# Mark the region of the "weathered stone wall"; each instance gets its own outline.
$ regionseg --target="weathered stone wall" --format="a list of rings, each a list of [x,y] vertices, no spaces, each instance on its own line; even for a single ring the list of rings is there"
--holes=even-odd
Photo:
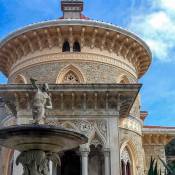
[[[66,67],[70,65],[72,65],[76,68],[83,74],[85,79],[85,83],[117,83],[118,80],[120,76],[125,75],[127,76],[130,82],[134,83],[136,80],[126,71],[114,66],[100,63],[96,62],[92,62],[80,61],[82,62],[74,61],[72,61],[74,60],[66,62],[66,61],[52,63],[36,65],[30,68],[26,68],[25,70],[22,70],[14,74],[9,78],[9,82],[13,82],[13,81],[19,74],[24,76],[29,84],[29,78],[32,77],[38,79],[40,83],[46,82],[51,83],[56,83],[59,73]]]

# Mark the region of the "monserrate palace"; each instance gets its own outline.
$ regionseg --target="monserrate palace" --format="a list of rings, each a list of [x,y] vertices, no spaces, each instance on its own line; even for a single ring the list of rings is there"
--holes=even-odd
[[[23,85],[30,84],[30,77],[37,79],[39,83],[49,83],[53,105],[53,109],[47,112],[46,124],[51,125],[62,126],[80,132],[88,137],[88,143],[76,149],[59,153],[62,163],[61,168],[50,164],[50,171],[51,175],[146,175],[148,170],[151,156],[156,158],[159,156],[166,161],[165,146],[175,136],[175,129],[166,127],[144,126],[143,122],[148,113],[140,111],[140,99],[139,92],[142,85],[138,83],[140,79],[148,69],[151,63],[151,53],[149,48],[144,41],[134,34],[117,26],[108,23],[92,20],[82,14],[84,4],[82,0],[62,0],[60,5],[64,15],[60,19],[33,24],[16,31],[8,36],[0,42],[0,69],[8,78],[8,86],[18,87],[18,83]],[[7,126],[31,123],[32,117],[30,98],[30,94],[17,91],[13,100],[18,100],[18,105],[14,107],[11,103],[7,104],[0,97],[0,122],[1,126]],[[21,165],[17,166],[15,160],[19,152],[2,147],[0,157],[0,175],[22,175],[23,170]],[[164,173],[164,168],[161,162],[157,165]]]

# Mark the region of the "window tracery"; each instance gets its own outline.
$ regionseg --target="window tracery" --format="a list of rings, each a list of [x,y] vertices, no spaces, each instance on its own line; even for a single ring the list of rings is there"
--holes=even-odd
[[[80,83],[79,79],[75,73],[71,71],[69,71],[64,77],[63,79],[63,83],[70,84],[75,84]]]

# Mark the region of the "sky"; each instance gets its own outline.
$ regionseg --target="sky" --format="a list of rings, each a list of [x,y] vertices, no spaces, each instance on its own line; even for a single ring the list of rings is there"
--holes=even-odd
[[[84,0],[85,3],[84,14],[92,19],[108,22],[129,30],[139,36],[149,45],[153,55],[152,63],[148,71],[139,81],[143,86],[141,92],[141,97],[142,101],[141,108],[144,111],[148,111],[149,115],[145,121],[145,125],[175,126],[175,0],[94,0]],[[60,8],[60,1],[58,0],[0,0],[0,40],[2,39],[10,33],[24,26],[41,21],[56,19],[62,15]],[[6,83],[7,79],[0,73],[0,83]]]

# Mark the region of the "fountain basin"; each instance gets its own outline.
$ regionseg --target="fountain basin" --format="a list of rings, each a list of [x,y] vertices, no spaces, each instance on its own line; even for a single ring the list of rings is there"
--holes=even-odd
[[[75,148],[82,144],[86,144],[88,140],[87,137],[77,132],[72,131],[61,127],[50,126],[46,125],[34,125],[30,124],[32,125],[19,125],[1,128],[0,131],[0,145],[23,152],[23,151],[36,150],[49,151],[57,153],[60,151],[63,151]]]

